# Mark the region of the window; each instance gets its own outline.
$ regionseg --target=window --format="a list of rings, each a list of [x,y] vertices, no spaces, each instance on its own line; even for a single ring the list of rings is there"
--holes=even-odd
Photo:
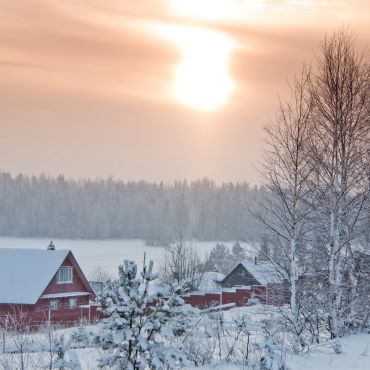
[[[52,310],[57,310],[58,308],[58,301],[56,300],[52,301],[50,301],[49,304],[49,309]]]
[[[77,299],[75,298],[70,298],[69,301],[69,307],[70,309],[74,309],[77,308]]]
[[[72,283],[72,277],[73,279],[72,272],[72,267],[60,267],[60,268],[57,273],[57,283],[60,284]]]

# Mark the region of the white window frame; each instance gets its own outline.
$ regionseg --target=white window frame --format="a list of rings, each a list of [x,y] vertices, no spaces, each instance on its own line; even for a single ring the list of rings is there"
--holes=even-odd
[[[78,302],[77,298],[69,298],[69,308],[72,309],[76,309],[78,306]],[[71,303],[74,302],[73,304]]]
[[[58,300],[50,300],[49,303],[49,310],[52,311],[58,310]]]
[[[68,284],[73,283],[73,268],[70,266],[63,266],[59,268],[59,269],[56,276],[57,284]]]

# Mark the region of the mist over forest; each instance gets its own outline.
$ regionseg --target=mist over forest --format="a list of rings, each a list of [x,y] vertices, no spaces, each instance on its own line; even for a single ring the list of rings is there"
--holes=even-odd
[[[257,222],[248,210],[252,202],[261,198],[264,191],[263,187],[252,186],[245,182],[217,184],[207,179],[192,182],[178,181],[171,184],[145,182],[124,182],[110,178],[95,180],[67,180],[61,175],[56,178],[43,175],[30,177],[22,174],[15,176],[1,171],[0,176],[0,236],[65,238],[80,239],[107,239],[134,238],[143,239],[150,245],[166,245],[180,236],[187,239],[230,241],[249,239],[256,234]]]

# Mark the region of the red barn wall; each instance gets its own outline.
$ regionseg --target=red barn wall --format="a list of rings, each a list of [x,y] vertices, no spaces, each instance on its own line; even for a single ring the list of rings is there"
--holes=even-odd
[[[255,285],[249,288],[249,287],[232,288],[213,293],[203,292],[205,293],[195,292],[183,297],[185,303],[201,309],[213,306],[229,304],[234,304],[238,307],[245,306],[250,298],[253,296],[258,298],[262,304],[279,305],[287,302],[287,296],[281,293],[286,289],[280,284],[276,284],[274,285],[263,286]]]
[[[206,292],[202,293],[192,294],[183,297],[185,303],[198,308],[207,308],[211,306],[216,306],[220,304],[220,294],[218,293],[209,293]]]

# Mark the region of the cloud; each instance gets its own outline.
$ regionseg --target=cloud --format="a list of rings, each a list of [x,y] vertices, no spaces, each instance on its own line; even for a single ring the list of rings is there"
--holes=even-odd
[[[9,60],[0,60],[0,67],[6,67],[31,68],[40,69],[49,68],[49,67],[39,64],[25,63]]]
[[[297,0],[289,13],[281,14],[283,1],[275,1],[271,9],[266,6],[246,16],[243,12],[225,17],[207,18],[207,8],[202,17],[192,18],[170,6],[173,0],[13,0],[2,2],[0,10],[0,110],[2,114],[0,156],[3,166],[9,169],[33,172],[65,173],[74,176],[104,176],[110,173],[126,179],[144,177],[163,179],[209,175],[218,179],[251,179],[254,171],[250,164],[251,158],[258,158],[259,127],[275,109],[277,92],[284,93],[286,89],[286,79],[299,70],[304,60],[309,60],[325,32],[344,24],[351,24],[361,44],[368,44],[370,36],[366,28],[369,3],[361,0],[355,1],[334,0],[328,8],[321,0],[299,9]],[[181,59],[180,51],[174,44],[152,32],[152,23],[202,27],[224,33],[237,42],[240,47],[231,53],[231,76],[237,87],[225,109],[206,115],[202,115],[178,105],[169,93],[174,69]],[[243,5],[243,0],[226,0],[227,4]]]

